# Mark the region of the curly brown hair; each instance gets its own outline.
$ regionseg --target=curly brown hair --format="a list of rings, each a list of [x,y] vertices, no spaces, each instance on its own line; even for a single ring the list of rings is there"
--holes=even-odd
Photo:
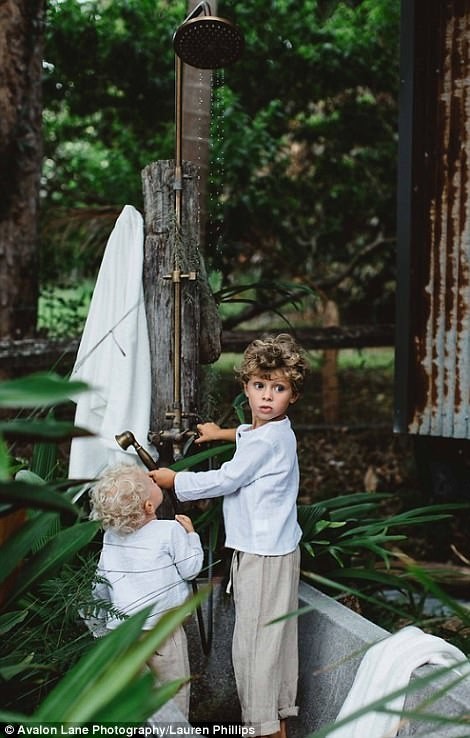
[[[249,344],[244,353],[243,361],[236,371],[238,377],[242,384],[246,384],[252,376],[260,376],[269,379],[272,372],[282,371],[295,393],[300,395],[308,368],[308,364],[303,351],[291,335],[284,333],[276,335],[265,335]]]

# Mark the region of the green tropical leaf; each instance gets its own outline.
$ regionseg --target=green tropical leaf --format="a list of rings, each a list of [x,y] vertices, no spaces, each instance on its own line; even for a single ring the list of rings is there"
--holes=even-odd
[[[16,419],[9,421],[4,421],[0,422],[0,432],[3,432],[6,437],[21,437],[25,440],[40,440],[46,438],[56,441],[60,441],[75,437],[93,436],[93,433],[86,429],[76,426],[70,422],[58,420],[51,418],[46,418],[42,420],[38,419],[31,420],[25,419]]]
[[[13,590],[10,594],[7,606],[20,595],[27,591],[31,586],[50,574],[92,540],[99,527],[99,523],[94,521],[88,521],[83,523],[79,523],[71,527],[61,531],[55,536],[34,556],[28,562],[21,570]]]
[[[407,566],[408,573],[421,583],[425,588],[425,590],[431,593],[444,604],[468,626],[470,623],[470,613],[468,609],[448,594],[421,568],[418,565],[412,564]]]
[[[387,516],[386,521],[383,519],[377,519],[369,520],[362,524],[351,528],[344,534],[348,536],[356,535],[362,533],[373,535],[379,530],[383,529],[386,522],[387,528],[392,528],[424,524],[450,518],[453,510],[469,507],[465,504],[453,503],[447,505],[432,505],[425,507],[412,509],[395,515]]]
[[[38,373],[23,378],[4,381],[0,383],[0,407],[11,408],[44,407],[67,401],[90,388],[86,383],[78,381],[70,381],[52,373]]]
[[[326,508],[321,504],[313,504],[311,505],[299,505],[297,509],[299,525],[301,526],[303,533],[302,540],[309,540],[314,535],[315,527],[319,520],[325,516]]]
[[[403,610],[392,602],[386,601],[382,598],[367,594],[360,590],[342,581],[338,582],[332,578],[323,576],[311,571],[302,570],[302,576],[312,581],[322,589],[326,588],[328,592],[336,591],[339,598],[347,594],[354,595],[359,599],[378,607],[399,617],[403,617]],[[310,611],[315,607],[310,605],[302,608],[297,614],[302,614]]]
[[[103,711],[94,715],[93,719],[95,723],[104,722],[129,723],[129,715],[132,715],[132,722],[138,723],[144,721],[163,706],[167,702],[174,697],[186,680],[180,679],[165,683],[155,688],[155,676],[149,672],[132,682],[126,689],[124,693],[120,693],[104,707]]]
[[[228,443],[216,447],[210,448],[190,456],[188,456],[178,461],[171,465],[171,469],[175,471],[181,471],[190,468],[203,462],[216,457],[221,461],[232,457],[235,448],[235,444]]]
[[[326,500],[322,500],[322,505],[329,510],[336,510],[349,507],[351,505],[366,503],[376,503],[381,502],[392,497],[391,493],[363,492],[361,493],[354,493],[346,495],[341,495],[336,497],[332,497]]]
[[[96,714],[104,715],[106,706],[116,699],[121,692],[125,693],[131,680],[137,676],[147,660],[176,628],[186,619],[207,596],[208,590],[206,588],[179,607],[165,614],[151,630],[142,633],[142,626],[151,608],[146,608],[125,621],[117,628],[98,642],[61,681],[59,685],[51,692],[34,715],[38,721],[60,721],[81,722],[93,720]]]
[[[38,485],[45,485],[46,483],[45,479],[36,472],[29,469],[22,469],[17,472],[15,479],[17,481],[26,482],[26,483]]]
[[[0,635],[4,635],[21,623],[26,618],[29,613],[28,609],[21,609],[23,610],[11,611],[0,615]]]
[[[376,501],[353,505],[346,507],[342,507],[336,510],[331,510],[330,516],[332,520],[352,521],[358,518],[363,517],[366,513],[370,513],[377,510],[378,504]]]
[[[381,585],[398,590],[410,590],[414,589],[412,583],[405,575],[399,576],[389,573],[372,569],[356,568],[353,567],[349,568],[343,568],[336,570],[329,571],[329,576],[333,579],[348,579],[361,580]]]
[[[37,543],[44,540],[50,532],[54,530],[59,516],[57,513],[40,513],[40,514],[25,522],[21,528],[3,544],[0,550],[0,583],[4,581],[9,574],[15,569],[29,552],[34,550]]]
[[[0,502],[8,503],[16,508],[21,507],[28,507],[38,509],[44,509],[60,511],[72,514],[76,517],[80,514],[80,510],[64,496],[58,493],[51,487],[47,485],[41,479],[41,484],[34,484],[27,482],[8,480],[10,481],[0,481]]]
[[[10,475],[10,457],[6,443],[2,436],[0,436],[0,479],[8,479]]]
[[[235,398],[232,404],[235,411],[237,417],[240,423],[245,423],[245,416],[244,409],[247,403],[247,399],[245,394],[241,391]]]
[[[0,674],[1,678],[7,681],[19,674],[30,669],[31,663],[34,657],[32,652],[19,662],[13,662],[11,656],[0,660]]]

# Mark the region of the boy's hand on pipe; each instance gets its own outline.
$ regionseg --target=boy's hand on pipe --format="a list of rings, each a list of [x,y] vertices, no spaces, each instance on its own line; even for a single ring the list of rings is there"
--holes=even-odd
[[[222,428],[215,422],[207,422],[196,425],[199,436],[196,437],[194,443],[197,444],[214,441],[223,441],[234,442],[235,440],[236,429],[234,428],[230,429]]]
[[[162,489],[171,489],[174,485],[174,479],[176,475],[176,472],[168,468],[163,467],[156,470],[149,471],[149,475]]]
[[[195,444],[200,444],[206,442],[214,441],[219,439],[220,430],[221,430],[219,425],[213,422],[206,422],[197,425],[197,430],[199,435],[194,440]]]

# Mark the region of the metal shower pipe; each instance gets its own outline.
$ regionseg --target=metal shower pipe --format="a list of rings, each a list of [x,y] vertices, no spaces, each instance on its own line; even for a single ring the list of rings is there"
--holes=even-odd
[[[172,428],[160,434],[161,440],[172,440],[175,459],[181,457],[182,445],[186,431],[182,428],[181,363],[182,333],[182,280],[193,280],[197,278],[196,272],[182,273],[178,257],[178,244],[182,238],[182,205],[183,183],[182,157],[183,119],[183,64],[188,63],[196,68],[211,69],[220,68],[237,60],[243,51],[244,45],[243,37],[239,29],[228,20],[213,16],[209,3],[204,0],[194,8],[174,34],[173,41],[175,52],[175,152],[174,201],[174,219],[175,245],[173,261],[173,272],[165,277],[171,280],[173,287],[173,397]]]

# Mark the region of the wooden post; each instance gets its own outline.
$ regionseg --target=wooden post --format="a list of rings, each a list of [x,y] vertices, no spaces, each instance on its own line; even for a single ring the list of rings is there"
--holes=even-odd
[[[337,348],[328,348],[323,351],[322,376],[322,408],[324,421],[329,424],[334,424],[338,422],[339,418],[339,401],[338,356],[339,352]],[[340,322],[338,306],[336,302],[325,297],[323,304],[323,327],[338,327]]]
[[[200,274],[198,212],[197,168],[193,163],[183,162],[183,186],[181,224],[181,238],[177,237],[175,226],[174,190],[174,161],[156,161],[147,166],[142,173],[145,219],[144,270],[143,280],[150,342],[152,389],[150,432],[161,456],[161,464],[173,461],[175,449],[169,442],[160,443],[156,434],[174,429],[175,398],[173,369],[178,358],[174,354],[175,286],[171,278],[176,266],[181,272],[181,370],[180,374],[181,394],[181,431],[194,429],[197,418],[198,401],[199,351],[200,317],[198,280],[184,275]]]

